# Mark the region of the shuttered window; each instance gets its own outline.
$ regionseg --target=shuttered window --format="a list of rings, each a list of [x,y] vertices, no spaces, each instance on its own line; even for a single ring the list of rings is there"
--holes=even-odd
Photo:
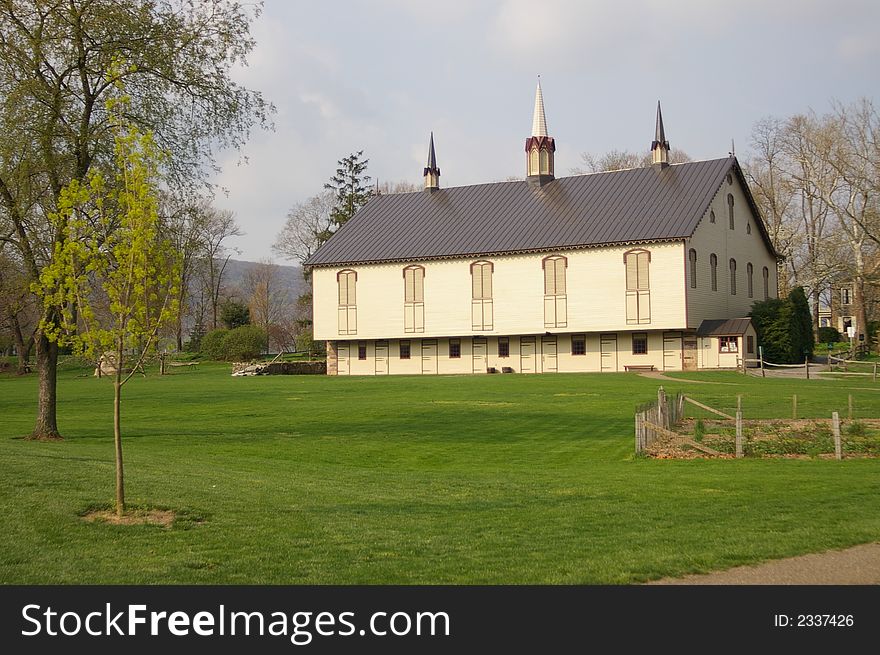
[[[650,305],[649,270],[650,251],[640,250],[630,250],[624,254],[624,260],[626,272],[626,319],[628,324],[646,324],[651,322]]]
[[[338,292],[338,331],[340,335],[352,335],[357,333],[356,283],[357,275],[355,271],[347,270],[337,272]]]
[[[404,333],[424,333],[424,268],[420,266],[408,266],[403,269],[404,287]]]
[[[472,289],[472,330],[493,330],[493,311],[492,288],[493,263],[484,261],[471,263]]]
[[[567,327],[567,301],[566,276],[567,260],[564,256],[552,255],[543,259],[542,264],[544,272],[544,301],[545,327]]]

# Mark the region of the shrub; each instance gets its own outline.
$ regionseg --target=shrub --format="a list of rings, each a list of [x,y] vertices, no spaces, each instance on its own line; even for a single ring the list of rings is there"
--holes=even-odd
[[[266,350],[267,344],[266,333],[258,327],[250,325],[245,325],[228,331],[223,341],[224,358],[228,361],[244,361],[256,358]]]
[[[818,328],[816,339],[818,343],[825,344],[838,342],[842,340],[841,334],[836,328],[828,326]]]
[[[694,428],[694,440],[698,442],[702,442],[705,434],[705,428],[703,420],[700,418],[698,418],[695,423]]]
[[[200,346],[201,346],[200,352],[207,358],[213,360],[221,360],[225,359],[225,352],[224,343],[228,330],[224,329],[217,329],[208,332],[202,337]]]

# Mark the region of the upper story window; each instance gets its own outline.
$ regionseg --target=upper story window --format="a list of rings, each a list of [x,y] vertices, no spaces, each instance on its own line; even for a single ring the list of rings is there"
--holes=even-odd
[[[650,252],[642,249],[634,249],[624,253],[624,259],[626,274],[626,318],[628,324],[643,324],[650,323],[650,298],[649,275]]]
[[[729,263],[730,273],[730,291],[731,295],[736,295],[736,271],[737,265],[735,259],[731,258]]]
[[[424,332],[424,281],[425,271],[422,266],[414,265],[403,268],[404,288],[404,333],[417,333]]]
[[[753,266],[750,261],[747,265],[747,291],[749,299],[754,297],[753,288]]]
[[[716,216],[714,210],[712,210],[711,212],[710,210],[710,215],[709,219],[712,224],[716,223]]]
[[[567,260],[564,256],[552,255],[541,260],[544,273],[544,323],[545,327],[567,327],[567,299],[566,276]]]
[[[734,198],[732,194],[728,194],[727,197],[729,228],[730,230],[734,230]]]
[[[342,335],[352,335],[357,333],[356,283],[357,279],[357,272],[350,270],[344,270],[337,273],[338,293],[338,332]]]
[[[717,255],[713,252],[710,256],[710,275],[711,291],[717,291]]]
[[[493,330],[493,297],[492,293],[494,264],[488,261],[479,261],[471,264],[472,288],[472,330]]]
[[[764,300],[769,300],[769,269],[765,266],[762,271],[763,277],[763,292]]]
[[[751,223],[747,223],[746,226],[746,232],[747,234],[751,234]]]
[[[694,248],[690,249],[688,254],[689,264],[689,279],[691,288],[697,288],[697,269],[696,271],[697,254]]]
[[[848,288],[841,288],[841,304],[846,305],[851,304],[851,290]]]

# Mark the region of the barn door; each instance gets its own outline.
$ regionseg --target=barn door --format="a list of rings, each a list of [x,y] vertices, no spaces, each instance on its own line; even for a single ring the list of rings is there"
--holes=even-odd
[[[615,372],[618,370],[617,357],[617,334],[602,334],[600,338],[601,372]]]
[[[486,373],[488,365],[487,354],[487,339],[480,337],[474,337],[472,349],[473,355],[473,373]]]
[[[663,334],[664,371],[675,371],[682,370],[683,366],[682,355],[682,338],[681,333],[675,332],[668,332]]]
[[[422,340],[422,374],[437,374],[438,370],[438,345],[436,340]]]
[[[350,346],[349,342],[339,342],[337,346],[337,355],[338,361],[337,365],[338,369],[338,375],[350,375]]]
[[[548,373],[551,372],[557,372],[558,368],[557,361],[557,339],[554,335],[550,337],[543,337],[541,341],[542,353],[542,372]]]
[[[388,364],[388,341],[376,341],[375,346],[375,375],[386,375],[389,373]]]
[[[520,337],[520,360],[521,358],[520,371],[523,373],[535,373],[535,337]]]

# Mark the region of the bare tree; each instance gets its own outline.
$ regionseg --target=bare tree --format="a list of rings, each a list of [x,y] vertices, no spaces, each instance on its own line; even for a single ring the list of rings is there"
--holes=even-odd
[[[201,257],[201,276],[211,310],[211,327],[215,330],[218,326],[218,313],[223,287],[223,278],[229,260],[233,254],[240,251],[228,247],[226,243],[229,238],[244,235],[235,220],[234,213],[228,210],[219,210],[204,202],[193,211],[199,212],[198,223],[200,227]]]
[[[282,347],[286,344],[278,343],[283,331],[276,328],[282,324],[290,313],[292,302],[288,291],[281,279],[282,272],[281,268],[270,260],[266,260],[253,265],[245,273],[241,284],[250,311],[251,323],[262,328],[269,338],[275,335],[274,345]]]
[[[26,272],[21,261],[17,260],[13,253],[7,253],[0,249],[0,329],[8,332],[15,347],[18,360],[17,371],[19,375],[28,373],[30,353],[34,342],[34,336],[39,320],[39,309],[36,299],[30,291]]]
[[[304,262],[332,234],[333,226],[331,213],[336,201],[333,192],[326,191],[292,207],[287,214],[287,219],[272,248],[275,253],[287,259],[300,263]]]
[[[595,173],[645,167],[651,165],[652,158],[650,153],[640,153],[624,150],[611,150],[601,155],[585,152],[580,155],[584,166],[570,170],[572,174]],[[683,150],[672,148],[669,153],[668,161],[671,165],[691,161],[691,157]]]

